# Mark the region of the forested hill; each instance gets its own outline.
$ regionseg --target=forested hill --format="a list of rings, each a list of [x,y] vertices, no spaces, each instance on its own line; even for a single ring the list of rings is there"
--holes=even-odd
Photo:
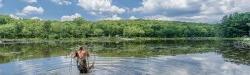
[[[72,21],[64,21],[50,20],[18,19],[14,19],[8,16],[0,15],[0,38],[16,39],[19,38],[49,38],[53,39],[66,38],[74,38],[97,37],[152,37],[172,38],[181,37],[214,37],[218,36],[229,37],[235,37],[250,36],[250,12],[245,13],[236,13],[225,16],[224,17],[221,24],[217,24],[195,23],[188,22],[170,21],[148,20],[137,19],[139,20],[106,20],[98,21],[94,22],[85,20],[82,18],[77,18]]]
[[[191,23],[187,22],[169,21],[146,20],[115,20],[117,21],[111,20],[105,20],[94,22],[89,21],[85,20],[82,18],[78,18],[72,21],[52,21],[48,20],[44,21],[45,20],[23,19],[15,19],[11,18],[8,16],[0,16],[0,37],[3,38],[51,38],[55,39],[62,38],[70,38],[97,37],[105,36],[114,37],[165,37],[169,37],[167,38],[174,37],[212,37],[216,36],[216,29],[214,25],[207,24],[203,23]]]

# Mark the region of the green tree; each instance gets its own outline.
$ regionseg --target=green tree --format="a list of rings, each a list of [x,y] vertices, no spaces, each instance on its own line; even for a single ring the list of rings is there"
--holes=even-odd
[[[43,37],[45,38],[49,38],[49,35],[51,31],[51,21],[45,21],[42,27],[43,33]]]
[[[236,13],[228,15],[223,17],[222,22],[220,28],[223,31],[221,31],[223,35],[223,37],[239,37],[246,36],[250,36],[249,33],[250,28],[249,25],[246,24],[250,23],[250,12],[245,12],[247,13]]]
[[[19,23],[16,23],[14,33],[15,34],[15,38],[22,38],[23,36],[22,37],[22,32],[24,27],[22,23],[21,22],[17,22]]]

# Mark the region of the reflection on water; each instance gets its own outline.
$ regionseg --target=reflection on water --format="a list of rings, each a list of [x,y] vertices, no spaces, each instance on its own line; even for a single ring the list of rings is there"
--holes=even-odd
[[[89,75],[154,75],[248,75],[250,72],[250,68],[249,64],[250,58],[250,50],[239,50],[234,47],[230,45],[233,41],[200,41],[170,40],[172,41],[154,41],[132,42],[100,42],[78,43],[58,43],[36,44],[0,44],[0,75],[80,75],[76,67],[75,61],[66,55],[79,46],[77,45],[86,45],[92,54],[91,61],[95,61],[95,67]]]
[[[241,64],[245,64],[250,65],[250,48],[245,48],[239,47],[241,44],[237,44],[241,42],[239,41],[224,41],[222,45],[224,46],[221,46],[219,51],[218,52],[222,54],[226,61],[235,62],[233,63]],[[245,40],[244,42],[246,42]],[[248,42],[250,42],[249,40]]]

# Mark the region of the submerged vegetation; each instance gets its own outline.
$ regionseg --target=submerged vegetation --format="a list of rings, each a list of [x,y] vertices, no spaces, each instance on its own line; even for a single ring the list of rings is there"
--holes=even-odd
[[[222,41],[212,40],[168,40],[162,41],[153,40],[149,41],[145,41],[137,42],[132,41],[126,42],[88,42],[82,43],[82,42],[60,43],[47,43],[25,44],[0,44],[0,63],[4,63],[13,61],[22,60],[53,57],[62,56],[68,55],[71,52],[79,48],[78,47],[77,45],[86,45],[87,50],[90,50],[91,54],[95,54],[99,57],[125,57],[144,58],[162,56],[170,56],[181,55],[202,53],[215,52],[221,54],[225,59],[223,60],[233,62],[240,64],[245,64],[249,65],[250,63],[249,50],[243,50],[233,46],[235,42],[239,42],[234,40],[225,41],[227,40]]]
[[[214,51],[216,48],[217,42],[215,41],[194,41],[180,40],[176,40],[160,41],[154,40],[156,41],[151,41],[131,42],[88,42],[84,43],[80,42],[66,43],[46,43],[26,44],[0,44],[0,63],[10,62],[11,61],[16,61],[13,59],[23,60],[41,58],[45,57],[62,56],[68,55],[71,51],[78,49],[78,45],[86,45],[87,50],[90,50],[91,54],[97,54],[98,56],[105,57],[140,57],[140,58],[156,56],[163,55],[178,55],[183,54],[198,53],[202,53]]]

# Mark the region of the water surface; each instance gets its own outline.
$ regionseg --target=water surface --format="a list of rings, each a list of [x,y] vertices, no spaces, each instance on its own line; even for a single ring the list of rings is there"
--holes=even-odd
[[[68,54],[78,48],[78,47],[83,45],[87,47],[91,54],[90,62],[95,62],[95,68],[87,75],[249,75],[250,73],[250,50],[247,49],[235,47],[234,43],[239,41],[229,41],[201,40],[197,41],[191,40],[172,40],[164,41],[159,41],[123,42],[89,42],[59,43],[51,43],[29,44],[0,44],[0,75],[80,75],[76,67],[75,60],[69,57]]]

